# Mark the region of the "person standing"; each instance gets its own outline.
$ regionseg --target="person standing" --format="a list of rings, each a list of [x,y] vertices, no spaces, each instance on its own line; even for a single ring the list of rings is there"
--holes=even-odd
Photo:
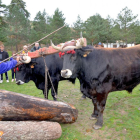
[[[24,45],[23,48],[24,50],[20,53],[23,54],[28,54],[28,46]]]
[[[40,49],[41,47],[40,48],[39,43],[35,43],[35,46],[33,48],[32,47],[30,51],[33,52]]]
[[[0,45],[0,61],[2,61],[10,56],[8,54],[5,50],[4,52],[4,45],[2,45],[4,44]],[[6,81],[9,82],[8,73],[6,72],[5,71]],[[3,82],[3,74],[1,74],[0,84],[1,83]]]
[[[15,82],[16,80],[16,72],[15,67],[11,69],[12,77],[12,78],[11,82],[13,82],[15,78]],[[12,53],[13,57],[14,56],[16,52],[14,50]],[[12,60],[12,58],[9,59]]]

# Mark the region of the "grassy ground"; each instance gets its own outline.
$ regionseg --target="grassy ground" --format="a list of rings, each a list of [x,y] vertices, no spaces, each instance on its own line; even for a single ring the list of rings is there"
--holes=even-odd
[[[73,85],[69,82],[68,81],[64,81],[60,82],[59,87],[58,97],[59,97],[66,102],[69,103],[73,104],[78,110],[79,111],[78,118],[76,122],[72,124],[61,124],[63,132],[62,131],[62,136],[57,140],[109,140],[107,139],[116,140],[140,140],[140,93],[139,88],[140,90],[140,85],[139,85],[134,89],[132,94],[129,94],[125,91],[119,91],[110,93],[107,102],[106,108],[104,112],[104,127],[99,130],[95,130],[91,127],[95,122],[96,121],[89,120],[89,118],[93,110],[93,106],[91,101],[90,99],[82,100],[81,101],[81,96],[79,88],[79,81],[77,80],[75,85]],[[27,84],[26,84],[19,86],[15,84],[15,82],[11,83],[11,71],[9,71],[10,83],[6,83],[4,79],[4,83],[0,84],[0,89],[3,89],[11,91],[30,95],[43,98],[42,92],[36,88],[33,82],[32,81]],[[48,96],[50,97],[48,98],[52,100],[52,96]]]

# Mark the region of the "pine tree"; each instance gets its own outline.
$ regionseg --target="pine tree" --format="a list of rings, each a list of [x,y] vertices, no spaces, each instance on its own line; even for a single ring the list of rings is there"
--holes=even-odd
[[[117,20],[116,21],[118,25],[119,23],[121,32],[120,35],[121,33],[121,39],[127,43],[125,44],[127,44],[131,30],[132,30],[134,29],[129,27],[133,27],[130,25],[134,24],[135,20],[136,22],[137,15],[134,16],[132,13],[133,12],[129,9],[127,8],[129,7],[126,7],[123,9],[122,10],[118,15]]]
[[[68,41],[69,39],[70,41],[71,36],[70,38],[71,33],[70,29],[67,24],[65,27],[51,36],[51,38],[53,41],[53,43],[57,45],[57,44]],[[65,18],[63,16],[62,12],[57,8],[54,13],[53,17],[51,18],[50,19],[50,24],[51,32],[63,26],[64,24],[65,26]]]
[[[89,18],[87,20],[84,24],[84,29],[85,35],[88,41],[88,43],[93,44],[91,45],[96,44],[99,42],[106,42],[107,36],[109,33],[110,32],[106,29],[109,28],[106,26],[109,26],[107,20],[103,19],[99,14],[95,14],[97,15],[92,16]]]
[[[73,31],[72,29],[73,38],[76,39],[80,37],[80,34],[83,30],[83,22],[80,17],[80,16],[79,14],[76,21],[73,25]]]
[[[50,26],[48,20],[50,18],[48,14],[47,14],[45,10],[41,13],[40,11],[36,14],[36,18],[35,16],[33,23],[32,21],[32,26],[33,26],[31,30],[30,41],[30,42],[34,42],[34,41],[38,40],[43,37],[50,33]],[[49,41],[50,40],[46,39],[42,41],[41,42],[41,43],[45,43]]]
[[[4,19],[4,15],[6,11],[6,5],[2,4],[2,1],[0,0],[0,41],[5,42],[6,40],[5,28],[7,24],[6,23]]]
[[[16,46],[16,51],[18,51],[18,47],[21,43],[25,43],[29,41],[29,37],[30,29],[30,23],[29,18],[28,20],[29,15],[26,9],[25,8],[25,3],[23,1],[19,0],[20,1],[16,0],[12,0],[11,4],[8,7],[8,13],[6,15],[7,20],[8,24],[8,28],[7,28],[6,32],[8,36],[7,42],[6,45]]]
[[[12,0],[9,6],[9,12],[12,12],[12,10],[15,6],[16,5],[19,7],[20,11],[21,12],[25,14],[23,15],[27,18],[31,15],[29,13],[26,9],[26,3],[22,0]]]

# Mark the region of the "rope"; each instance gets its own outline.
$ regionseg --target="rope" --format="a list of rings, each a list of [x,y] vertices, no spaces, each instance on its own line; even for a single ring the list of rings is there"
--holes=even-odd
[[[56,92],[54,88],[54,86],[51,79],[49,72],[48,70],[48,75],[52,86],[53,88],[54,94],[55,92],[55,98],[57,98],[57,96]]]
[[[67,25],[65,25],[61,27],[51,33],[37,41],[31,44],[26,48],[28,48],[35,44],[35,43],[40,41],[44,39],[58,31],[66,26]],[[4,59],[4,60],[0,62],[0,64],[3,62],[7,61],[8,60],[14,56],[15,56],[25,50],[26,49],[22,49],[22,50],[18,52],[12,56],[6,59]]]
[[[45,68],[45,87],[44,98],[47,98],[48,100],[48,77],[46,76],[49,76],[50,81],[54,92],[55,94],[55,96],[53,97],[57,98],[57,96],[56,92],[54,88],[54,86],[52,82],[48,68],[45,61],[45,56],[44,58],[42,51],[41,54],[44,60]]]
[[[45,57],[43,57],[43,55],[41,56],[44,58],[45,70],[45,87],[44,94],[44,98],[48,99],[48,80],[47,76],[48,70],[47,66],[45,62]]]

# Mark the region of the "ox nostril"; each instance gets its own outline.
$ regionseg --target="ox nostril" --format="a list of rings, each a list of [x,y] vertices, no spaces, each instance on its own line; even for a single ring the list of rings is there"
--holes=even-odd
[[[20,81],[16,81],[16,84],[19,85],[20,83]]]
[[[17,85],[21,85],[25,83],[24,82],[20,80],[19,79],[16,83]]]

